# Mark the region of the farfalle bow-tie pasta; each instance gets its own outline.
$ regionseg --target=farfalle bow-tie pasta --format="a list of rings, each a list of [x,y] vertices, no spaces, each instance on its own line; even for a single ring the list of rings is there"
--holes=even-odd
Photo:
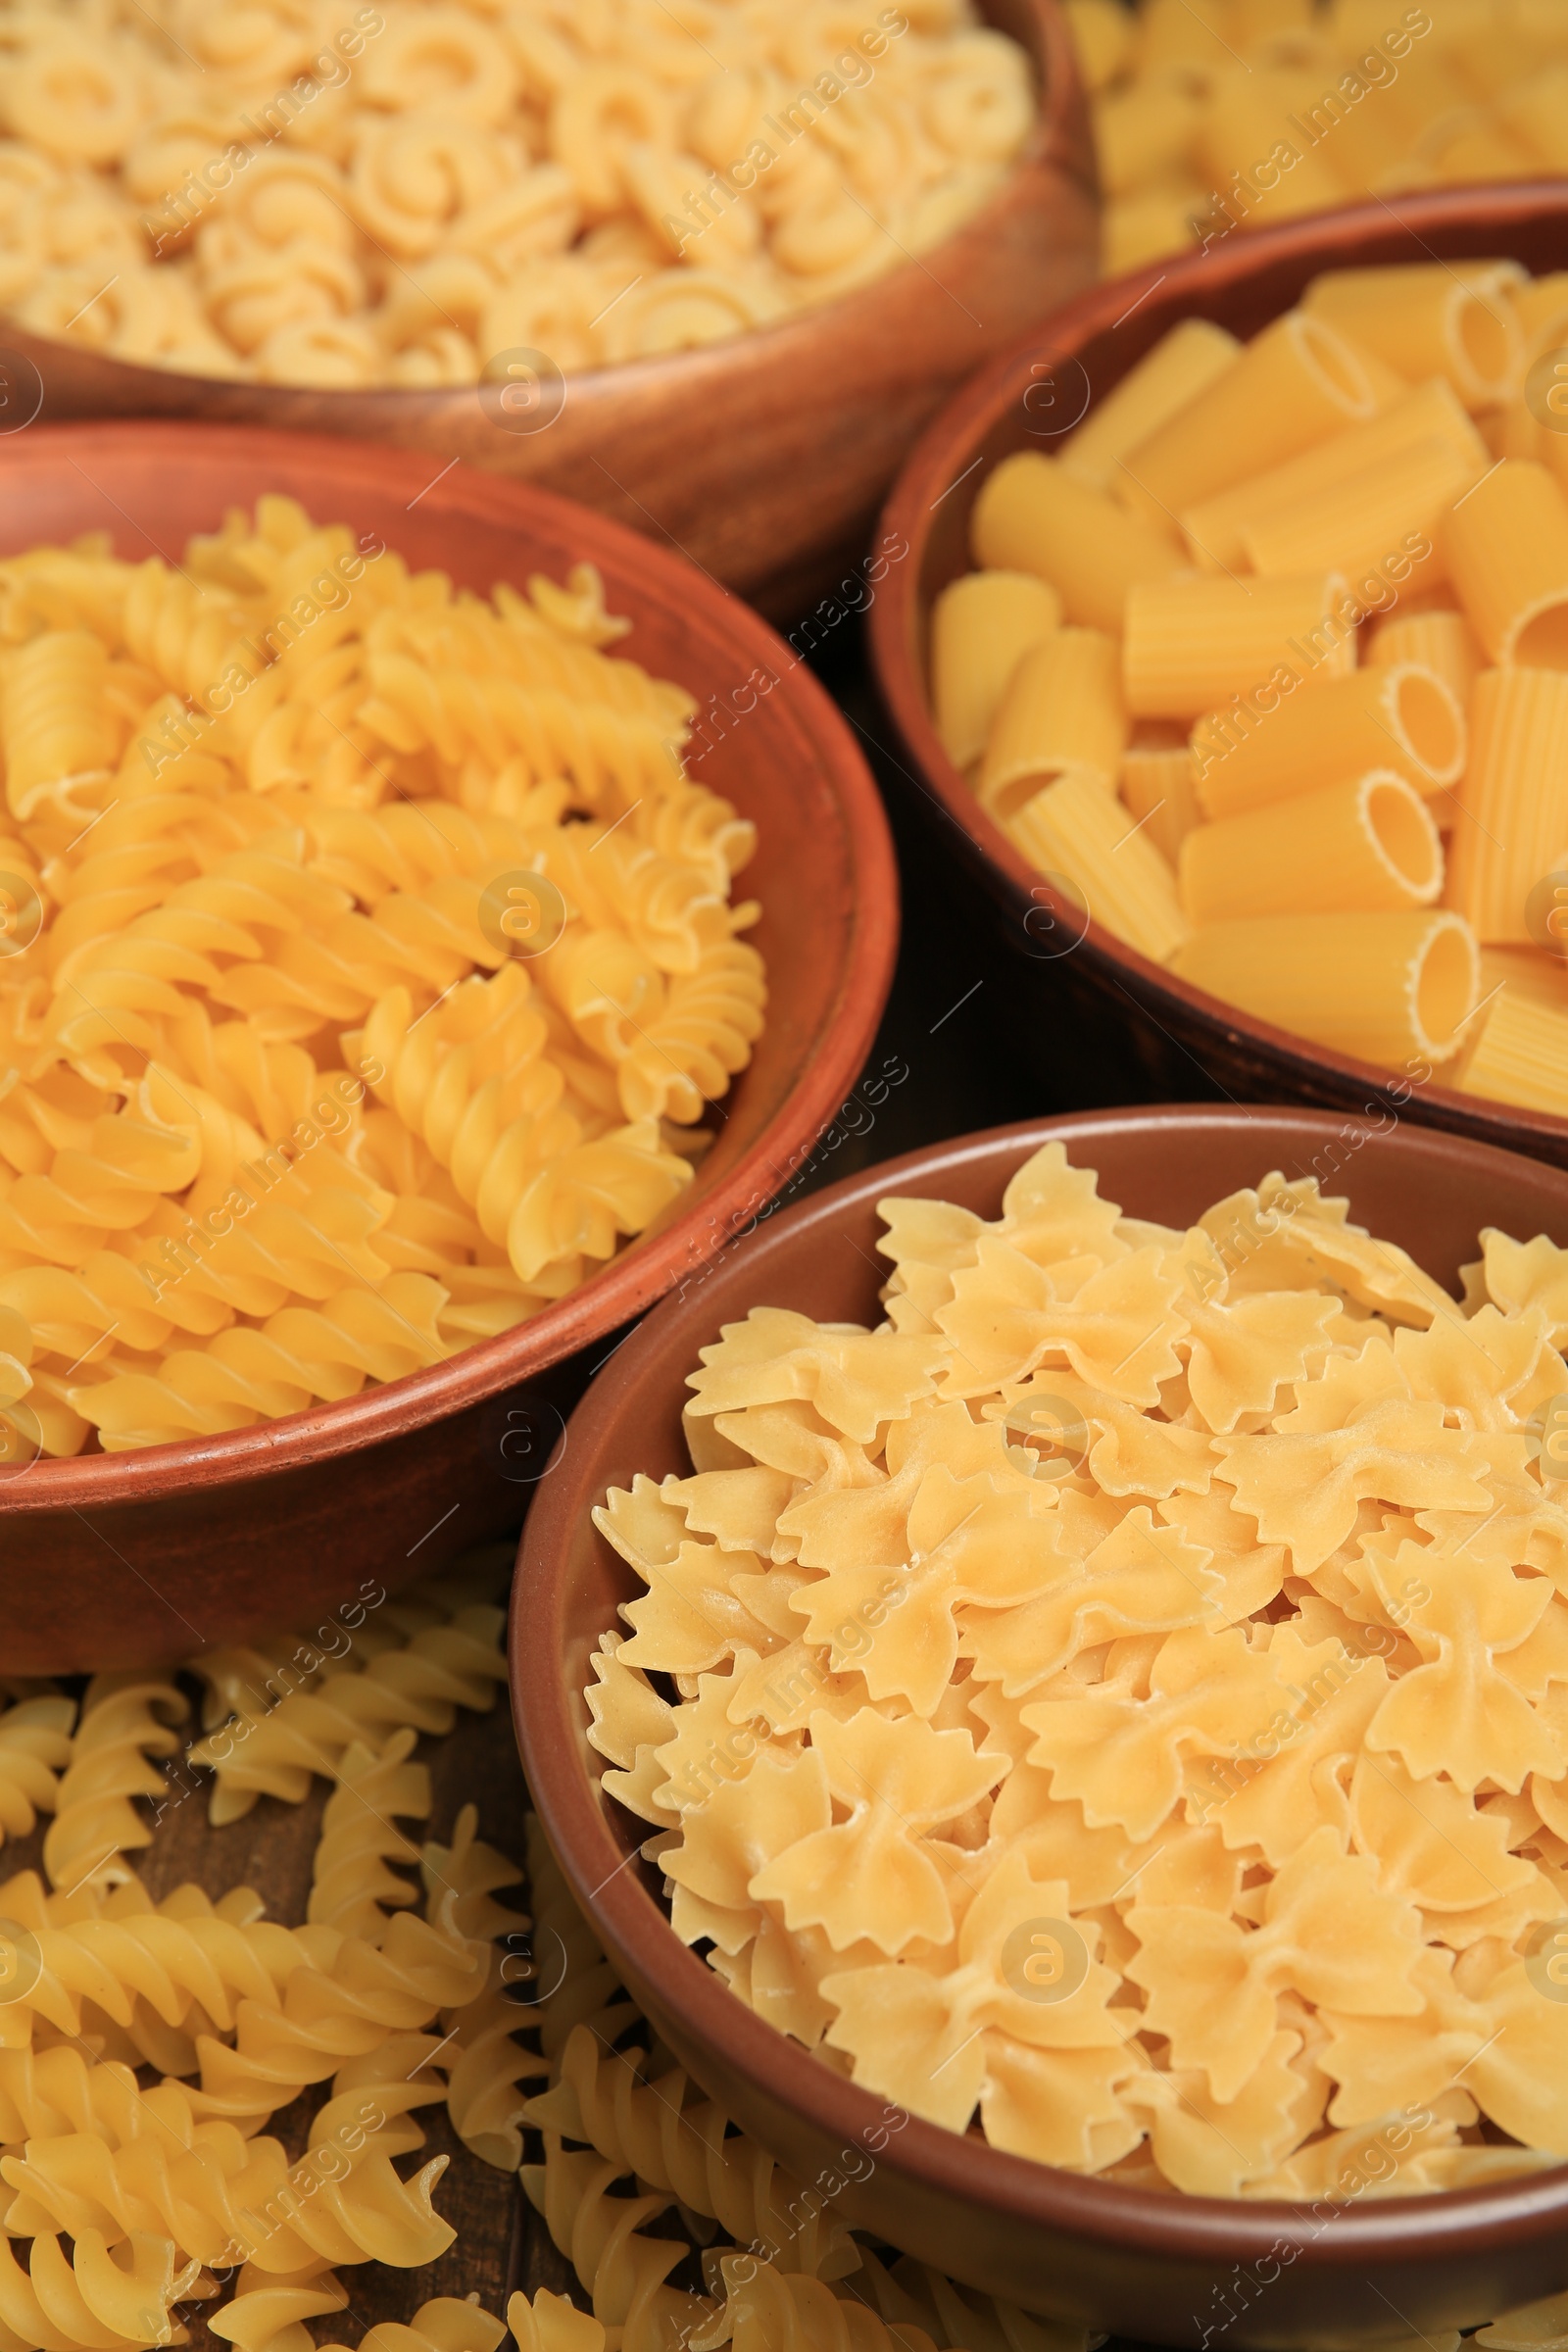
[[[120,1448],[240,1428],[429,1365],[559,1299],[680,1199],[707,1139],[695,1122],[749,1059],[766,997],[760,956],[737,935],[760,911],[730,895],[756,831],[682,768],[692,698],[607,650],[630,624],[608,616],[593,567],[482,599],[274,496],[188,545],[183,567],[121,562],[95,540],[0,561],[0,1456]]]
[[[103,0],[0,7],[0,303],[32,333],[186,373],[335,388],[472,385],[486,362],[524,351],[565,372],[719,341],[839,295],[933,247],[987,202],[1020,156],[1037,119],[1028,56],[966,0],[165,0],[123,11]]]
[[[1568,1412],[1568,1251],[1487,1230],[1462,1308],[1399,1249],[1371,1237],[1311,1180],[1271,1175],[1181,1232],[1124,1217],[1052,1143],[1013,1176],[997,1221],[923,1199],[885,1200],[886,1320],[871,1331],[761,1306],[704,1350],[685,1416],[694,1473],[612,1492],[595,1519],[646,1588],[603,1640],[588,1699],[607,1789],[650,1825],[675,1926],[744,2000],[826,2063],[912,2113],[1034,2159],[1134,2184],[1229,2197],[1305,2199],[1436,2190],[1500,2179],[1568,2156],[1568,1500],[1556,1473]]]

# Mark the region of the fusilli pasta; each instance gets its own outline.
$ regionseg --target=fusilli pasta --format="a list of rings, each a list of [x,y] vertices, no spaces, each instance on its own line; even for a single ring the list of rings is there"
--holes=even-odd
[[[9,1459],[174,1442],[288,1415],[429,1366],[561,1298],[681,1199],[705,1139],[689,1132],[751,1057],[767,995],[760,956],[736,936],[760,911],[732,895],[755,829],[682,772],[691,697],[607,650],[622,633],[591,566],[481,600],[271,496],[188,546],[184,567],[119,562],[99,539],[0,563],[0,720],[5,810],[0,866],[0,1441]]]

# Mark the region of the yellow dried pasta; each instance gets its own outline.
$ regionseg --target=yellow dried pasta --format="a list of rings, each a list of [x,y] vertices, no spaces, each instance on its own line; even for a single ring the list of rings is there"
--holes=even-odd
[[[181,373],[335,388],[472,386],[488,368],[504,425],[536,416],[563,374],[717,341],[834,298],[936,245],[987,202],[1022,154],[1037,121],[1028,54],[964,0],[911,9],[827,0],[687,0],[678,15],[641,0],[610,0],[588,12],[552,0],[496,8],[481,0],[337,0],[315,11],[277,0],[251,7],[174,0],[160,14],[105,19],[93,0],[59,0],[46,10],[10,9],[0,121],[0,303],[29,331]]]
[[[732,893],[756,831],[682,767],[692,699],[611,649],[622,632],[592,566],[481,599],[271,495],[188,545],[183,568],[121,562],[96,540],[0,563],[0,1444],[9,1458],[128,1447],[243,1427],[418,1369],[511,1327],[571,1290],[680,1199],[706,1141],[695,1124],[750,1059],[767,998],[761,957],[739,936],[760,910]]]
[[[1201,247],[1320,209],[1458,183],[1536,178],[1568,172],[1568,30],[1555,7],[1479,0],[1462,7],[1366,6],[1356,0],[1141,0],[1129,11],[1101,0],[1067,0],[1106,191],[1105,269],[1111,275],[1191,246]],[[1468,329],[1483,348],[1497,332],[1483,319]]]
[[[886,1321],[866,1332],[762,1306],[704,1348],[685,1420],[701,1469],[608,1495],[595,1520],[646,1589],[602,1641],[588,1696],[608,1792],[654,1828],[674,1928],[747,2002],[805,2047],[908,2112],[1070,2170],[1229,2198],[1417,2193],[1532,2170],[1568,2156],[1568,2007],[1549,1973],[1568,1889],[1568,1489],[1553,1433],[1568,1408],[1568,1251],[1487,1232],[1464,1307],[1309,1179],[1263,1178],[1183,1232],[1128,1219],[1051,1143],[1014,1174],[996,1220],[927,1200],[885,1200]]]
[[[933,635],[932,687],[948,749],[990,817],[1104,933],[1227,1005],[1381,1071],[1568,1118],[1563,1028],[1547,1007],[1568,964],[1568,817],[1560,793],[1568,692],[1568,437],[1553,428],[1547,333],[1568,332],[1558,274],[1533,280],[1513,262],[1439,263],[1326,271],[1246,346],[1185,320],[1167,332],[1049,457],[1015,452],[981,481],[970,523],[974,569],[950,586]],[[1017,616],[1022,582],[1038,586],[1026,629]]]

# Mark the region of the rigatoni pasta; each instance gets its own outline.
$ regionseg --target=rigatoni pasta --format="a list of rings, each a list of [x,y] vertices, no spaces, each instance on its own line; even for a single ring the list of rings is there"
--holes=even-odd
[[[957,767],[967,768],[982,755],[999,705],[1022,658],[1054,632],[1063,616],[1060,595],[1035,573],[999,569],[966,574],[949,584],[935,602],[931,620],[933,695],[944,747]]]
[[[1284,697],[1242,727],[1233,712],[1206,713],[1192,730],[1198,796],[1206,814],[1216,818],[1312,791],[1329,775],[1351,779],[1377,766],[1392,767],[1425,794],[1454,783],[1463,770],[1467,737],[1462,705],[1436,671],[1413,662],[1359,669]]]
[[[1287,669],[1342,674],[1355,663],[1354,623],[1344,615],[1345,580],[1322,572],[1305,578],[1181,577],[1134,586],[1124,609],[1123,674],[1128,709],[1138,716],[1193,720],[1234,697],[1250,697]]]
[[[1033,571],[1059,592],[1066,620],[1102,630],[1117,630],[1130,590],[1139,582],[1167,579],[1180,566],[1180,553],[1172,535],[1103,493],[1088,488],[1046,456],[1025,450],[1004,461],[988,478],[975,503],[971,522],[973,549],[983,568]]]
[[[1217,243],[1324,208],[1379,200],[1397,210],[1403,194],[1483,180],[1527,180],[1568,172],[1568,25],[1555,0],[1449,0],[1440,6],[1395,0],[1142,0],[1123,10],[1104,0],[1067,0],[1107,196],[1103,228],[1104,268],[1111,276],[1191,247],[1212,252]]]
[[[982,802],[1037,869],[1050,872],[1109,932],[1201,989],[1327,1048],[1375,1064],[1424,1061],[1479,1095],[1495,1069],[1510,1101],[1541,1109],[1557,1082],[1552,1024],[1568,1007],[1568,436],[1522,403],[1518,369],[1568,311],[1558,279],[1533,284],[1514,264],[1331,273],[1305,287],[1298,305],[1235,355],[1200,321],[1170,332],[1077,429],[1049,460],[1030,450],[1004,460],[975,493],[972,549],[982,567],[1004,556],[1060,591],[1067,622],[1090,593],[1102,626],[1050,632],[1017,663],[974,770]],[[1118,507],[1144,530],[1152,576],[1131,576],[1126,529],[1100,527]],[[1083,784],[1112,788],[1129,823],[1121,835]],[[944,709],[957,693],[940,641],[934,651]],[[975,707],[996,691],[975,659]],[[1120,839],[1137,840],[1137,889]],[[1501,956],[1482,980],[1479,950]]]
[[[1189,830],[1182,844],[1178,868],[1182,908],[1194,926],[1257,915],[1402,908],[1432,903],[1443,886],[1444,858],[1438,829],[1424,803],[1402,776],[1382,767],[1346,783],[1329,785]]]
[[[1221,921],[1200,928],[1171,956],[1172,969],[1195,985],[1273,1024],[1361,1060],[1397,1067],[1416,1057],[1437,1066],[1453,1060],[1479,994],[1479,958],[1468,924],[1450,910],[1425,912],[1307,913]]]
[[[1044,784],[1064,773],[1082,774],[1112,795],[1129,725],[1119,678],[1118,649],[1114,638],[1093,629],[1064,627],[1051,633],[1018,662],[995,715],[979,776],[979,798],[990,813],[1005,818]]]

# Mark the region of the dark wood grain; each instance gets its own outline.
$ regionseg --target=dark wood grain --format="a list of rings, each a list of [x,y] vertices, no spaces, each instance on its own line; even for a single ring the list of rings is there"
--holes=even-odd
[[[274,490],[480,592],[588,559],[602,569],[611,609],[634,620],[623,649],[646,667],[730,713],[688,753],[689,770],[757,823],[759,846],[744,882],[763,910],[751,936],[767,963],[769,1012],[752,1061],[711,1115],[717,1138],[676,1210],[589,1283],[519,1327],[415,1376],[252,1429],[122,1454],[41,1462],[0,1477],[0,1559],[7,1572],[6,1669],[43,1674],[180,1655],[304,1621],[351,1596],[363,1576],[408,1581],[514,1521],[526,1494],[514,1437],[521,1427],[544,1459],[589,1369],[629,1322],[685,1274],[696,1272],[807,1158],[862,1066],[891,979],[898,930],[897,875],[881,802],[853,735],[805,663],[747,606],[646,539],[537,488],[454,468],[432,483],[429,458],[278,431],[146,422],[42,427],[0,439],[0,553],[105,529],[124,559],[177,554],[189,532],[216,528],[227,507]],[[731,702],[760,670],[773,679],[736,718]]]
[[[487,2310],[503,2315],[509,2279],[564,2292],[570,2272],[540,2228],[529,2231],[515,2178],[487,2165],[462,2146],[441,2104],[417,2111],[428,2144],[417,2161],[442,2152],[452,2160],[435,2190],[435,2208],[459,2232],[453,2248],[432,2265],[405,2272],[369,2262],[338,2271],[350,2297],[347,2311],[311,2324],[317,2341],[357,2345],[366,2327],[383,2320],[408,2321],[427,2297],[477,2294]],[[327,1785],[318,1780],[305,1803],[293,1807],[266,1795],[237,1823],[214,1830],[206,1815],[211,1777],[174,1765],[150,1847],[130,1858],[155,1900],[193,1881],[215,1899],[233,1886],[250,1886],[265,1897],[269,1916],[290,1926],[304,1923]],[[485,1715],[461,1714],[451,1736],[420,1739],[416,1754],[430,1768],[434,1805],[427,1825],[406,1824],[411,1836],[448,1841],[457,1813],[467,1800],[479,1803],[481,1836],[522,1864],[526,1793],[508,1708],[503,1698]],[[292,2103],[266,2127],[294,2156],[304,2150],[311,2117],[324,2094],[319,2087]],[[24,1867],[41,1867],[42,1832],[0,1849],[0,1880]],[[195,2352],[232,2352],[203,2326],[201,2305],[185,2311]],[[499,1897],[511,1907],[526,1908],[525,1885]]]
[[[1106,392],[1182,318],[1204,317],[1247,338],[1290,307],[1323,269],[1511,255],[1537,273],[1560,269],[1568,230],[1568,188],[1548,181],[1400,196],[1217,241],[1210,251],[1167,260],[1089,292],[968,384],[919,441],[884,512],[883,527],[906,535],[911,550],[868,613],[873,664],[909,762],[894,784],[936,842],[953,874],[950,923],[972,934],[1014,1000],[1016,1051],[1081,1103],[1192,1096],[1302,1103],[1411,1120],[1568,1165],[1568,1119],[1468,1097],[1435,1082],[1392,1093],[1391,1073],[1275,1028],[1181,980],[1067,906],[985,811],[941,746],[928,705],[925,665],[929,610],[940,589],[968,566],[969,512],[992,466],[1018,448],[1053,449],[1041,432],[1040,382],[1059,390],[1065,422]]]
[[[836,302],[728,343],[567,377],[565,405],[549,429],[519,435],[494,424],[474,389],[334,391],[204,379],[118,361],[4,323],[3,342],[38,368],[45,420],[112,416],[159,416],[269,425],[398,445],[430,457],[429,473],[449,459],[558,489],[680,552],[779,617],[792,617],[832,583],[842,543],[859,555],[878,500],[917,433],[951,390],[1015,335],[1091,282],[1098,271],[1098,211],[1091,136],[1071,40],[1055,0],[990,0],[981,13],[1029,48],[1043,94],[1040,124],[1015,173],[975,217],[933,250]]]

